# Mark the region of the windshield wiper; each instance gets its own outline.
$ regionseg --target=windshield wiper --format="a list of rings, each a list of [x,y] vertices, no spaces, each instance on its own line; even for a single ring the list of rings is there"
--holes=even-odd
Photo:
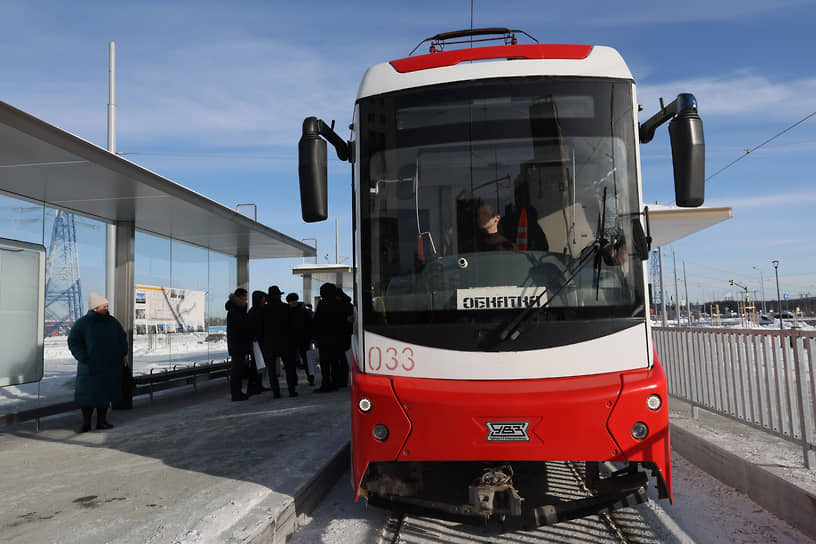
[[[617,249],[620,245],[620,241],[616,236],[608,240],[604,235],[604,226],[606,218],[607,187],[604,187],[596,237],[590,244],[582,249],[581,254],[573,270],[566,279],[562,282],[554,293],[550,294],[550,288],[546,289],[539,297],[547,293],[547,301],[538,306],[529,306],[505,325],[498,327],[496,335],[488,335],[486,342],[489,344],[488,348],[493,347],[499,343],[508,340],[516,340],[524,331],[522,326],[540,311],[549,306],[552,301],[566,288],[589,261],[593,256],[595,269],[594,280],[596,291],[596,301],[599,295],[601,268],[602,263],[609,265],[615,265]]]
[[[552,294],[548,287],[539,297],[546,294],[548,298],[544,303],[538,306],[529,306],[505,325],[500,326],[495,329],[493,334],[488,335],[483,343],[482,348],[489,349],[494,347],[499,343],[508,340],[516,340],[524,331],[523,325],[539,312],[549,306],[552,301],[566,288],[591,259],[594,256],[600,254],[604,248],[609,246],[609,241],[604,239],[596,239],[583,249],[572,271],[569,275]]]

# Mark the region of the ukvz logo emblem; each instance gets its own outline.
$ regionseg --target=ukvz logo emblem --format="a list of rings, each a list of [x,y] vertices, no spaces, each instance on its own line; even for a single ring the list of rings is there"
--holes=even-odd
[[[486,425],[489,432],[487,436],[487,441],[529,441],[530,439],[527,433],[529,422],[487,422]]]

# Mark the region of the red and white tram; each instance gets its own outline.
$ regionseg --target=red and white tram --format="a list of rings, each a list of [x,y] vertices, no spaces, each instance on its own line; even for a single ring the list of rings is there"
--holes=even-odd
[[[704,135],[693,95],[684,94],[639,125],[635,83],[618,52],[603,46],[518,44],[522,31],[492,28],[445,33],[429,38],[431,52],[372,66],[364,76],[355,105],[351,141],[345,141],[324,122],[311,116],[304,121],[299,168],[304,221],[319,221],[327,217],[326,140],[333,144],[339,158],[353,163],[356,322],[352,353],[352,470],[355,497],[392,508],[458,519],[520,516],[538,525],[645,500],[649,481],[653,481],[662,497],[672,498],[666,377],[651,342],[645,259],[649,254],[648,211],[642,204],[638,144],[650,141],[658,125],[670,121],[677,205],[700,206],[704,190]],[[570,501],[548,492],[545,461],[576,461],[589,494]],[[496,37],[499,45],[481,44]]]

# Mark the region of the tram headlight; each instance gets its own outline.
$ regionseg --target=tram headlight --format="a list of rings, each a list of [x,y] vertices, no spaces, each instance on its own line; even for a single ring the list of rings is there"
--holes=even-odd
[[[379,441],[384,441],[388,438],[389,434],[389,430],[387,426],[383,424],[376,424],[373,429],[372,433],[375,439]]]
[[[662,405],[662,400],[660,396],[656,394],[651,394],[647,399],[647,406],[650,410],[655,411],[659,409]]]
[[[361,411],[365,413],[369,412],[372,408],[372,402],[367,398],[364,397],[360,399],[358,403],[358,407]]]
[[[634,439],[639,440],[643,440],[647,436],[649,431],[647,425],[642,422],[636,422],[631,429],[631,435]]]

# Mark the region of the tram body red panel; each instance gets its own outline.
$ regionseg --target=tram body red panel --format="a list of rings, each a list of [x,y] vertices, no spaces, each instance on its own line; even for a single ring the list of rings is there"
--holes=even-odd
[[[436,380],[361,374],[354,363],[352,382],[352,457],[356,497],[368,464],[379,461],[542,461],[565,460],[596,461],[650,461],[656,463],[670,490],[669,450],[665,376],[659,364],[652,369],[586,376],[532,380],[478,381]],[[528,441],[492,442],[487,440],[488,430],[486,422],[527,421]],[[631,425],[642,420],[651,430],[646,440],[638,441],[630,436]],[[656,412],[648,412],[645,399],[652,393],[659,393],[665,404]],[[372,436],[372,429],[379,422],[389,427],[390,437],[381,443]],[[371,400],[373,408],[368,414],[360,411],[357,404],[363,396]]]
[[[669,425],[667,384],[665,372],[655,350],[653,367],[647,372],[633,373],[622,373],[624,391],[609,421],[609,429],[624,453],[628,461],[654,462],[660,471],[667,488],[670,500],[673,501],[671,478]],[[632,437],[630,431],[633,421],[641,421],[647,425],[649,432],[647,439],[639,441]],[[662,406],[656,411],[644,409],[648,397],[653,394],[658,394],[662,400]]]

